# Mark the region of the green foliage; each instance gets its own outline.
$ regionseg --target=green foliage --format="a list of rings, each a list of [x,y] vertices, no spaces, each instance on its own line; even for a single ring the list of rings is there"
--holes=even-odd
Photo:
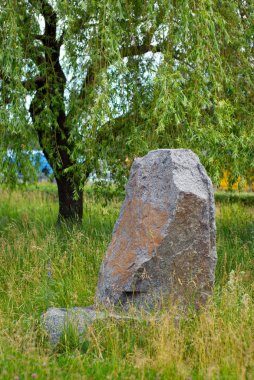
[[[70,353],[78,349],[83,353],[87,351],[89,346],[89,342],[83,337],[82,341],[80,336],[79,336],[77,328],[73,324],[69,322],[65,327],[63,334],[60,339],[60,341],[56,348],[56,352],[61,353]]]
[[[247,206],[253,206],[254,204],[254,194],[253,192],[249,193],[239,192],[226,192],[223,191],[219,192],[215,192],[215,199],[217,202],[224,203],[230,203],[228,204],[234,203],[238,203],[243,204]]]
[[[86,199],[86,211],[82,226],[72,228],[62,225],[60,229],[53,224],[57,213],[56,190],[52,185],[44,185],[37,189],[9,194],[1,189],[0,220],[0,294],[1,298],[0,313],[0,377],[4,380],[16,378],[25,379],[35,378],[51,380],[60,379],[159,379],[212,379],[252,379],[254,375],[253,342],[254,302],[253,284],[254,278],[253,264],[254,256],[254,221],[252,208],[237,204],[217,204],[217,239],[218,261],[216,276],[215,293],[206,307],[197,314],[192,312],[184,318],[175,319],[176,311],[173,307],[161,313],[159,320],[151,314],[142,320],[99,321],[87,329],[83,342],[78,340],[74,328],[69,325],[57,351],[51,350],[39,326],[40,315],[50,306],[61,307],[87,306],[92,305],[100,263],[111,237],[113,226],[119,212],[120,202],[115,198],[106,204],[102,196],[93,195],[90,187]]]
[[[2,26],[0,34],[0,145],[1,181],[16,183],[15,169],[8,171],[4,158],[8,149],[14,151],[20,164],[20,171],[28,177],[31,169],[24,153],[38,145],[38,139],[56,173],[61,169],[66,173],[74,173],[82,185],[87,172],[101,169],[101,162],[105,161],[116,177],[123,178],[129,168],[123,162],[154,148],[190,148],[196,151],[214,179],[218,181],[223,169],[230,169],[235,176],[246,173],[253,164],[253,21],[254,10],[253,1],[204,0],[200,1],[136,0],[126,2],[111,0],[95,1],[46,1],[4,0],[0,7],[0,22]],[[68,154],[68,164],[64,163],[64,156]],[[64,125],[59,122],[64,113]],[[27,106],[31,100],[30,115]]]
[[[112,200],[119,200],[123,201],[124,199],[125,194],[124,190],[120,187],[110,184],[106,184],[102,182],[98,182],[86,187],[85,188],[85,194],[91,197],[91,199],[96,201],[97,200],[101,202],[102,204],[107,205],[107,204],[112,202]]]

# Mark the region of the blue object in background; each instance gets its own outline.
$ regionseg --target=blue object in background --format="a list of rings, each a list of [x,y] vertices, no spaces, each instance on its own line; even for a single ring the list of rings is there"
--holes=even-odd
[[[31,158],[31,160],[34,165],[38,165],[38,174],[43,174],[46,176],[52,175],[53,171],[51,167],[45,157],[42,151],[33,151]]]

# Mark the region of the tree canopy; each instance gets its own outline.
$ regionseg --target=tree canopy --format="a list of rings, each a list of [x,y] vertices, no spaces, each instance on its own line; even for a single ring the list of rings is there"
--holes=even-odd
[[[2,182],[16,183],[18,170],[28,180],[33,173],[33,166],[29,160],[29,151],[40,146],[53,169],[58,186],[60,203],[60,215],[65,218],[76,213],[81,219],[82,187],[89,174],[94,170],[100,170],[103,162],[117,176],[121,178],[128,168],[128,160],[156,148],[190,148],[197,152],[214,180],[219,180],[223,169],[229,169],[233,176],[246,173],[253,168],[253,116],[254,94],[253,72],[254,58],[254,4],[252,0],[182,0],[178,1],[160,0],[90,0],[2,0],[0,7],[0,22],[2,26],[0,34],[0,169]]]

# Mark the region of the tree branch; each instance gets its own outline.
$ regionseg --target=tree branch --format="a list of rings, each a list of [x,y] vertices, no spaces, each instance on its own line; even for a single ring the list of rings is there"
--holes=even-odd
[[[87,93],[87,87],[88,87],[94,83],[96,75],[96,72],[109,66],[109,63],[104,59],[102,59],[98,62],[93,62],[88,68],[86,76],[83,82],[79,96],[80,100],[84,99]],[[142,55],[148,52],[153,50],[155,53],[153,45],[141,45],[139,46],[135,46],[121,49],[119,54],[123,57],[121,58],[128,57],[138,55]],[[160,51],[158,48],[156,51]]]
[[[138,120],[141,120],[138,116],[132,113],[129,113],[122,115],[110,120],[102,125],[98,131],[97,135],[96,140],[98,144],[102,144],[104,140],[108,142],[109,140],[109,134],[112,139],[113,139],[121,134],[124,134],[124,132],[128,133],[128,129],[127,127]]]
[[[28,90],[37,90],[45,86],[46,81],[45,77],[41,76],[36,76],[35,78],[29,79],[25,81],[22,82],[22,85]]]
[[[161,52],[162,50],[162,46],[160,45],[154,45],[156,46],[149,44],[143,44],[141,45],[135,45],[127,47],[120,49],[120,53],[121,57],[125,58],[126,57],[132,57],[138,55],[142,55],[148,52],[154,52],[152,53]]]

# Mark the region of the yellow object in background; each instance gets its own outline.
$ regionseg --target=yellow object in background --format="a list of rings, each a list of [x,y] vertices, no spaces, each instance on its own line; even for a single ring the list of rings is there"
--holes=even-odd
[[[231,188],[230,189],[229,183],[229,173],[228,171],[224,171],[224,175],[220,183],[220,189],[225,190],[231,190],[231,189],[237,191],[239,190],[244,191],[254,191],[254,183],[253,178],[250,178],[246,180],[242,181],[240,177],[238,177],[237,181],[233,184]]]

